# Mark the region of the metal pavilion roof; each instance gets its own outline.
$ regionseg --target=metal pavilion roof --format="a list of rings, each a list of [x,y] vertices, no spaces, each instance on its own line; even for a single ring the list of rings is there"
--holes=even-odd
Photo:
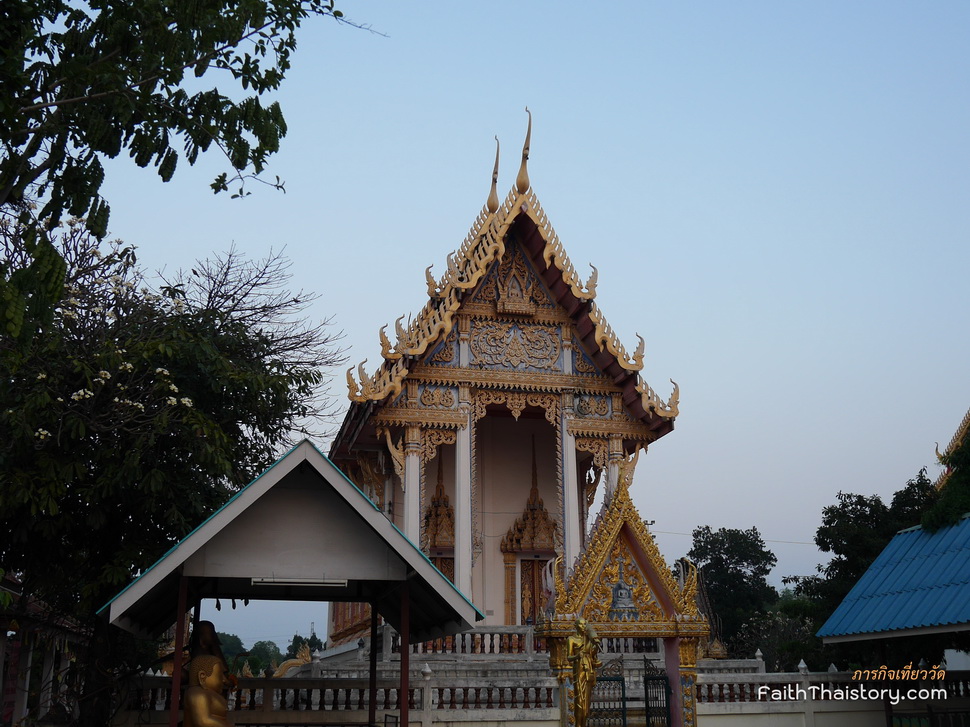
[[[965,630],[970,630],[970,513],[956,524],[932,533],[918,526],[898,532],[818,632],[818,636],[828,643]]]
[[[413,642],[468,630],[483,615],[384,514],[311,443],[305,439],[253,481],[100,609],[113,624],[139,635],[155,636],[178,619],[177,598],[180,576],[188,576],[192,598],[216,597],[261,600],[359,601],[372,603],[390,624],[401,631],[399,610],[403,592],[410,605],[410,634]]]

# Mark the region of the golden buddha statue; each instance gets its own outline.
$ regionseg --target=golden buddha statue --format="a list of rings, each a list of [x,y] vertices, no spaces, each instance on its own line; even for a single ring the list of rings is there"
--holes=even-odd
[[[227,717],[228,705],[223,692],[228,683],[223,659],[214,655],[201,655],[193,658],[189,667],[189,685],[185,692],[183,703],[184,717],[184,727],[224,727],[229,724]]]

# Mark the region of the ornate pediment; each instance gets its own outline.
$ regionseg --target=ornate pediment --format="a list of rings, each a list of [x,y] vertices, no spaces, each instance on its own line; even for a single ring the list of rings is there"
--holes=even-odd
[[[707,621],[699,612],[696,601],[697,578],[696,569],[688,569],[683,586],[679,585],[665,562],[630,497],[629,488],[636,459],[636,454],[622,463],[618,487],[611,500],[605,503],[597,518],[586,549],[565,581],[557,568],[555,575],[555,590],[552,613],[548,614],[551,629],[555,630],[555,624],[581,616],[587,619],[601,636],[639,634],[656,636],[703,635],[709,632]]]
[[[495,321],[473,321],[470,339],[471,365],[492,368],[512,370],[559,370],[562,349],[560,329],[553,326],[533,325],[495,320]]]

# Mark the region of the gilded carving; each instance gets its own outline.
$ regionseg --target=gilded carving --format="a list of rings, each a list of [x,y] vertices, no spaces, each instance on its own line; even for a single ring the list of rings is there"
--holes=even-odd
[[[575,345],[574,371],[581,374],[592,374],[597,372],[596,368],[587,358],[583,353],[580,345]]]
[[[374,502],[379,508],[383,508],[384,504],[384,476],[375,462],[363,455],[358,454],[357,459],[357,464],[361,474],[361,483],[370,492]]]
[[[485,416],[487,406],[493,404],[505,404],[516,420],[520,417],[523,410],[528,406],[540,407],[544,410],[546,420],[553,425],[557,425],[560,411],[560,398],[554,394],[535,394],[519,392],[510,392],[487,389],[475,391],[472,414],[475,421]]]
[[[556,368],[559,360],[561,345],[557,329],[543,326],[518,326],[513,323],[491,322],[482,322],[473,329],[470,343],[473,360],[487,365],[513,368],[526,367],[544,369]]]
[[[420,396],[420,400],[421,404],[427,407],[453,408],[455,404],[455,399],[454,392],[450,389],[446,388],[426,386]]]
[[[692,669],[696,667],[697,657],[697,651],[698,641],[694,638],[681,638],[679,641],[679,656],[681,669]]]
[[[534,444],[533,445],[532,474],[532,483],[528,500],[522,515],[515,521],[501,541],[500,548],[502,552],[542,551],[551,552],[555,550],[558,525],[550,516],[538,492],[537,475]]]
[[[392,439],[389,428],[378,428],[377,432],[378,438],[383,434],[386,440],[386,444],[392,461],[395,473],[403,483],[404,478],[405,460],[405,455],[403,441],[399,440],[396,444]]]
[[[576,437],[575,442],[576,450],[592,453],[595,466],[601,469],[606,468],[608,464],[608,440],[603,438]]]
[[[632,358],[627,353],[624,347],[596,304],[591,302],[589,316],[595,327],[594,338],[600,349],[607,350],[614,356],[621,367],[634,372],[642,370],[645,344],[643,338],[637,334],[639,344]]]
[[[669,400],[665,402],[659,397],[653,389],[640,379],[636,386],[636,390],[641,396],[641,403],[645,411],[652,412],[663,418],[672,419],[677,417],[679,413],[679,386],[671,379],[674,388]]]
[[[576,411],[583,416],[607,416],[610,411],[610,404],[606,397],[586,396],[584,397],[579,397],[576,407]]]
[[[430,361],[434,363],[440,363],[445,364],[453,362],[456,357],[456,348],[457,336],[454,328],[451,333],[444,340],[439,350],[432,355]]]
[[[458,439],[455,430],[441,429],[427,429],[423,431],[422,451],[422,463],[430,462],[436,456],[439,445],[454,445]]]
[[[707,621],[695,610],[686,609],[687,597],[676,582],[632,501],[627,487],[619,487],[609,504],[598,515],[590,540],[566,583],[557,576],[554,620],[581,613],[596,617],[597,628],[609,635],[638,634],[645,636],[670,636],[679,634],[699,636],[709,633]],[[619,581],[620,561],[623,565],[624,577],[630,585],[635,603],[649,618],[634,622],[619,622],[602,619],[604,613],[608,615],[612,599],[612,587]],[[623,538],[636,543],[638,552],[642,552],[647,563],[634,562],[629,547],[621,544]],[[649,568],[650,580],[655,590],[651,591],[640,567]],[[677,610],[680,605],[685,605],[685,611]],[[591,604],[590,611],[586,612],[587,603]]]

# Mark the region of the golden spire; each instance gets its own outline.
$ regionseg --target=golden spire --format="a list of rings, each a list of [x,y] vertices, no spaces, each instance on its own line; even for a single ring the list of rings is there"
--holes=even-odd
[[[497,191],[497,186],[499,162],[499,156],[500,144],[497,136],[495,136],[496,146],[496,151],[495,160],[492,177],[490,193],[488,197],[486,207],[489,213],[493,214],[498,211],[499,201]]]
[[[527,133],[523,148],[521,165],[516,180],[516,188],[519,194],[524,194],[528,191],[530,184],[527,167],[527,163],[530,149],[532,120],[531,113],[527,106],[525,109],[529,116]]]

